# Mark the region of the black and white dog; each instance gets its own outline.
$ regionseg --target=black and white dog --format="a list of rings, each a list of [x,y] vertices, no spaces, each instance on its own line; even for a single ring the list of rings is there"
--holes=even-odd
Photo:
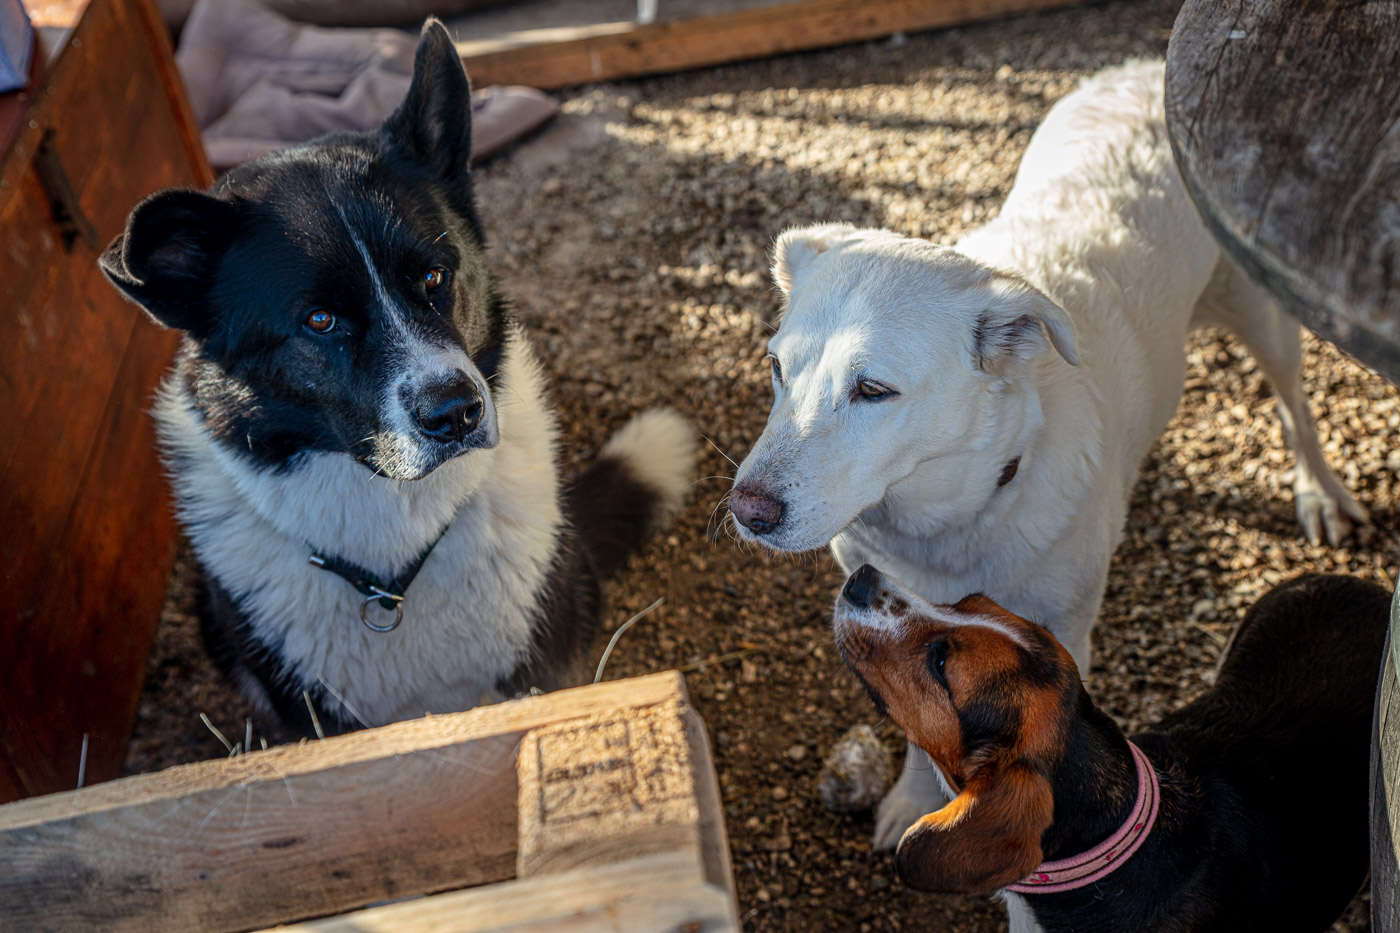
[[[322,725],[338,730],[475,706],[534,687],[547,689],[579,683],[599,613],[598,583],[675,508],[693,467],[693,431],[669,410],[648,411],[622,429],[570,491],[561,488],[555,461],[556,427],[540,366],[492,282],[468,169],[471,129],[468,81],[445,28],[431,20],[422,31],[408,97],[377,133],[331,135],[263,158],[228,173],[208,193],[167,190],[140,203],[100,264],[113,282],[161,323],[185,332],[182,351],[154,409],[181,514],[209,582],[205,634],[213,654],[244,690],[294,725],[309,726],[313,706]]]

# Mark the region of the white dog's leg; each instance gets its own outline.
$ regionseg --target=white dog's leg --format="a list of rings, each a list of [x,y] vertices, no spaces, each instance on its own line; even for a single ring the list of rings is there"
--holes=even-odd
[[[1219,322],[1234,332],[1247,346],[1278,397],[1277,413],[1287,442],[1296,457],[1292,476],[1297,517],[1310,541],[1318,544],[1324,532],[1329,543],[1337,546],[1355,523],[1369,523],[1368,513],[1351,495],[1326,464],[1300,381],[1302,354],[1300,325],[1223,258],[1197,310],[1196,321]]]
[[[895,784],[878,805],[873,843],[876,850],[893,850],[907,828],[924,815],[942,808],[954,796],[940,770],[934,766],[926,753],[911,741],[908,746],[904,765]]]

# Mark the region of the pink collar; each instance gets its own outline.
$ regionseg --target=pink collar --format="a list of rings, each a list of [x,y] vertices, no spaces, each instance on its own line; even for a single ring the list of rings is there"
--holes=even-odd
[[[1007,886],[1005,890],[1023,894],[1066,892],[1084,887],[1107,876],[1130,857],[1142,844],[1151,831],[1158,813],[1160,794],[1159,783],[1154,769],[1144,753],[1130,740],[1128,744],[1135,761],[1138,780],[1137,798],[1132,811],[1124,823],[1111,836],[1090,850],[1066,859],[1044,862],[1021,881]]]

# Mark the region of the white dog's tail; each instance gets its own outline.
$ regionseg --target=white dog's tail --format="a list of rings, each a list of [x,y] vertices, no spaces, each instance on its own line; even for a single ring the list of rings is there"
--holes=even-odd
[[[579,535],[589,550],[596,573],[603,579],[617,571],[630,553],[638,549],[648,536],[666,525],[678,509],[683,493],[693,476],[697,433],[680,415],[669,409],[650,409],[632,419],[605,444],[597,460],[573,484],[569,493],[569,506]]]

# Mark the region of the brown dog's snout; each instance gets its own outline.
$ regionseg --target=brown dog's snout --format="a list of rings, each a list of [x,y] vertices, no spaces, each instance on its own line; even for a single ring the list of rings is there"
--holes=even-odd
[[[842,596],[846,602],[856,608],[869,608],[873,597],[877,591],[881,580],[881,573],[870,564],[864,564],[849,577],[842,591]]]

